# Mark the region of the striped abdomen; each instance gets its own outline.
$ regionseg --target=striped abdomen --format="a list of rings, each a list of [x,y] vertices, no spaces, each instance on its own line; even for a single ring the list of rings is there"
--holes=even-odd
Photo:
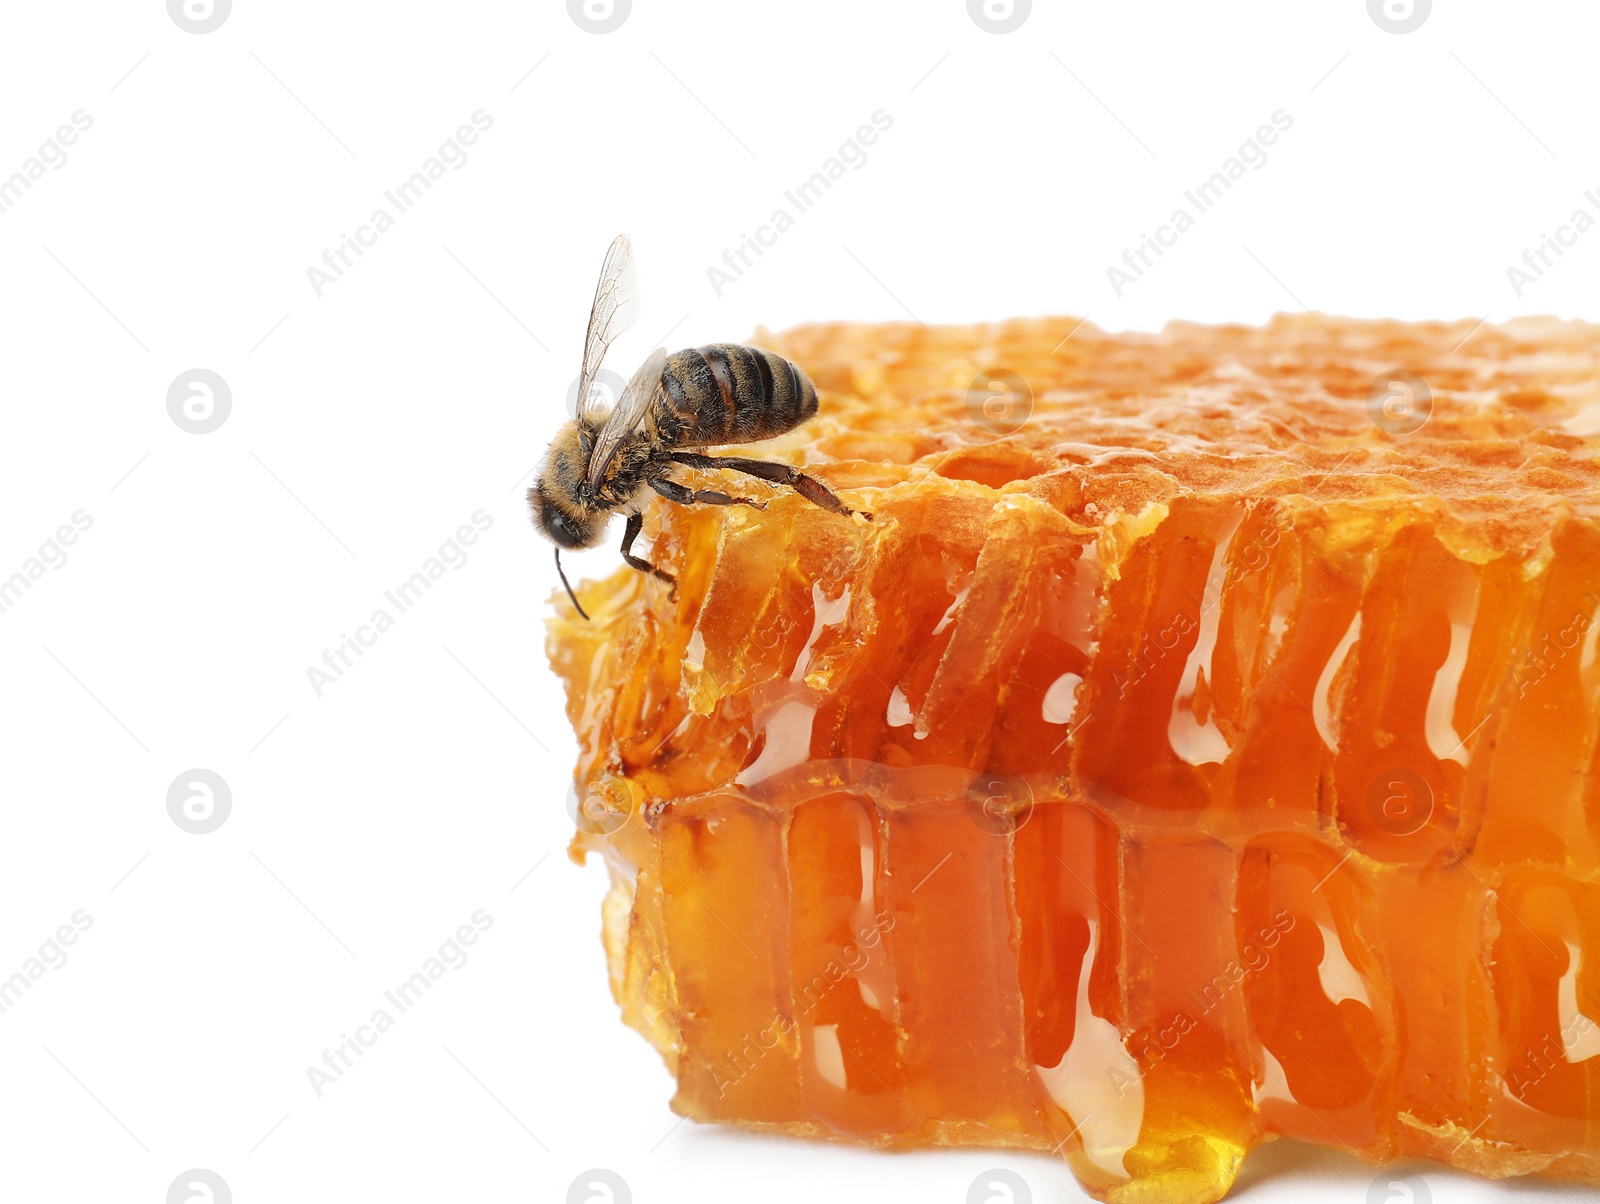
[[[819,407],[815,386],[801,369],[780,355],[754,347],[734,344],[714,344],[675,353],[666,358],[661,383],[648,417],[659,440],[669,446],[703,446],[749,442],[782,434],[813,416]]]

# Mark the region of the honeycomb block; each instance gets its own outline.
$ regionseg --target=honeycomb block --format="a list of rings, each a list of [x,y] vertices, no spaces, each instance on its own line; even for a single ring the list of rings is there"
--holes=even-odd
[[[973,1145],[1058,1151],[1102,1200],[1202,1204],[1225,1195],[1252,1145],[1279,1135],[1344,1148],[1373,1163],[1420,1155],[1495,1178],[1534,1173],[1600,1184],[1600,523],[1600,328],[1553,321],[1408,325],[1298,316],[1257,328],[1175,325],[1156,335],[1110,335],[1066,319],[965,327],[828,325],[756,338],[805,367],[823,397],[819,417],[761,452],[805,466],[874,518],[842,518],[762,484],[767,510],[656,505],[646,513],[653,559],[679,576],[677,596],[629,569],[578,589],[591,623],[558,597],[548,643],[580,747],[575,858],[600,854],[611,875],[603,935],[622,1016],[659,1050],[677,1078],[674,1108],[695,1120],[889,1147]]]

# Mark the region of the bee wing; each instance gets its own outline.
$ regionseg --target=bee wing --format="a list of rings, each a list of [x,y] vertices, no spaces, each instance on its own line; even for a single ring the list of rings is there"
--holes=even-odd
[[[638,369],[627,385],[600,432],[590,458],[587,479],[591,489],[598,487],[606,468],[626,437],[636,429],[645,416],[660,383],[667,354],[664,348],[657,348]]]
[[[612,241],[605,258],[597,285],[587,329],[577,403],[578,418],[587,424],[599,420],[590,398],[590,392],[608,348],[625,331],[635,324],[638,314],[638,294],[637,275],[630,242],[626,235],[619,235]]]

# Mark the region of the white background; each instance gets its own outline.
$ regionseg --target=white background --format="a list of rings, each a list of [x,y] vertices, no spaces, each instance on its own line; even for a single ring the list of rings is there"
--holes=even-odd
[[[0,219],[5,402],[0,457],[0,578],[20,570],[78,510],[93,524],[0,618],[5,834],[0,844],[0,978],[18,970],[80,908],[93,925],[0,1019],[0,1200],[160,1202],[185,1167],[210,1168],[247,1201],[561,1200],[584,1168],[614,1169],[639,1201],[960,1201],[987,1166],[1021,1172],[1039,1201],[1080,1198],[1058,1159],[977,1152],[890,1156],[679,1125],[659,1058],[616,1017],[597,936],[604,871],[566,861],[572,740],[541,645],[553,567],[527,521],[521,489],[563,411],[599,260],[615,232],[634,236],[645,314],[612,365],[625,375],[658,340],[680,347],[821,318],[964,320],[1085,312],[1102,327],[1154,329],[1170,318],[1261,321],[1280,308],[1411,318],[1599,317],[1596,231],[1518,298],[1505,270],[1600,187],[1593,57],[1600,21],[1593,4],[1442,1],[1413,34],[1381,31],[1358,0],[1040,4],[1016,33],[983,32],[958,1],[636,4],[616,33],[586,33],[556,0],[438,5],[240,0],[214,33],[182,31],[158,0],[7,5],[0,40],[0,178],[19,168],[79,109],[94,124]],[[1279,108],[1294,126],[1146,277],[1117,297],[1105,272]],[[456,968],[318,1098],[305,1073],[480,908],[494,921]],[[880,108],[894,123],[852,171],[719,298],[706,272]],[[319,297],[306,272],[480,108],[494,123],[452,170]],[[493,522],[467,556],[319,698],[306,672],[479,511]],[[1251,1156],[1240,1198],[1365,1201],[1372,1174],[1344,1157],[1277,1146]],[[183,832],[166,813],[168,784],[195,766],[218,772],[233,791],[228,821],[207,836]],[[233,409],[214,433],[188,434],[167,415],[168,385],[196,366],[227,380]],[[1549,1186],[1493,1187],[1429,1169],[1433,1200],[1559,1198]],[[572,558],[580,574],[607,571],[608,552]]]

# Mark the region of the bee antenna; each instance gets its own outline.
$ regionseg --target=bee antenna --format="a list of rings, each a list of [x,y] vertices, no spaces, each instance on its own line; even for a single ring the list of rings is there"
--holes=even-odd
[[[567,593],[579,615],[585,620],[589,620],[590,616],[584,611],[566,577],[560,561],[560,549],[558,545],[555,549],[555,561],[558,574]]]

